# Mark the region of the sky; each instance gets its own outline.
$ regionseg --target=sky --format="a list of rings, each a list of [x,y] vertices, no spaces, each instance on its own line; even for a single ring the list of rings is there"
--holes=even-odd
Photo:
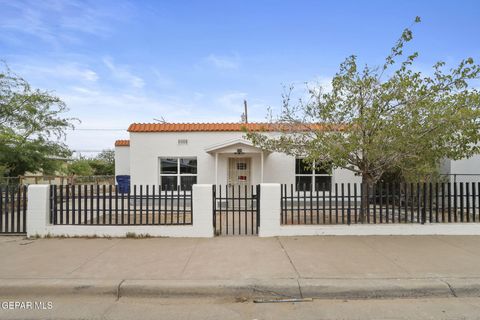
[[[162,118],[168,122],[238,122],[243,111],[243,99],[248,101],[250,121],[266,121],[268,107],[278,112],[285,88],[293,85],[301,97],[307,85],[327,85],[346,56],[356,54],[361,64],[380,65],[405,27],[411,26],[415,16],[420,16],[423,23],[413,26],[414,38],[406,50],[419,52],[420,56],[414,68],[428,73],[435,61],[443,60],[451,67],[467,56],[480,61],[480,1],[307,1],[231,0],[215,1],[153,1],[56,0],[28,1],[0,0],[0,59],[5,61],[14,72],[24,77],[34,87],[50,91],[63,99],[69,108],[68,116],[80,119],[75,131],[67,131],[66,143],[74,150],[88,156],[100,150],[113,147],[114,140],[128,138],[127,127],[132,122],[155,122]]]

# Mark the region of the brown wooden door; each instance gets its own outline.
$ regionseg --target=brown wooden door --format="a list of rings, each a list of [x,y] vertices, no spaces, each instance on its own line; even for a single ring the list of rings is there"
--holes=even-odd
[[[229,158],[229,164],[228,181],[229,185],[236,186],[241,186],[242,191],[247,185],[247,187],[251,185],[251,158]]]

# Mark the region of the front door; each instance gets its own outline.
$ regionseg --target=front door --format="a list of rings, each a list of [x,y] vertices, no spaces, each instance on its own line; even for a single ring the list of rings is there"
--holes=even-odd
[[[228,184],[234,186],[241,186],[240,189],[244,190],[245,186],[251,186],[251,163],[250,158],[229,158]]]

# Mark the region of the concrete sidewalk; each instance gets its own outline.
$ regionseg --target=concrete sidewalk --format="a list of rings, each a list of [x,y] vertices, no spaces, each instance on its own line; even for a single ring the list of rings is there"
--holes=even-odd
[[[255,237],[219,237],[211,239],[165,238],[137,239],[42,239],[30,240],[17,237],[0,237],[0,295],[23,294],[79,294],[123,296],[184,296],[206,295],[228,297],[249,297],[266,296],[344,298],[444,296],[480,296],[480,236],[332,236],[320,237],[259,238]]]

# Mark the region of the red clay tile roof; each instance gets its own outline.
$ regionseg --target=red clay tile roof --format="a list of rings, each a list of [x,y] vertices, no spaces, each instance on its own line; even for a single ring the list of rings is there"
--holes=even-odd
[[[129,146],[130,144],[130,140],[116,140],[115,142],[115,146]]]
[[[263,123],[247,123],[249,124],[241,123],[134,123],[129,126],[128,131],[131,132],[181,132],[204,131],[243,131],[243,128],[247,128],[249,130],[268,130],[269,124]]]
[[[246,129],[249,131],[279,131],[283,128],[288,131],[288,125],[265,123],[134,123],[129,126],[128,131],[133,132],[201,132],[228,131],[232,132],[236,131],[240,132]],[[318,124],[311,124],[311,129],[323,126]]]

